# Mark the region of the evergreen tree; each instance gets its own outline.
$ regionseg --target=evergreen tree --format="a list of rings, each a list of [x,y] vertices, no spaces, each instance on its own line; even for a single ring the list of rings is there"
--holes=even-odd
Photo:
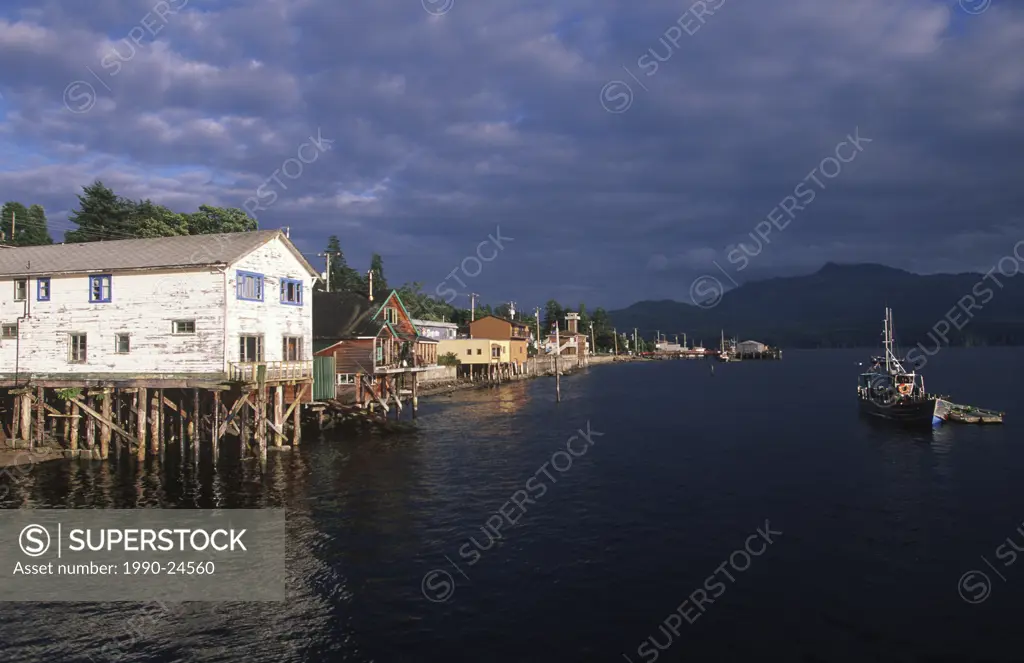
[[[123,239],[135,236],[131,224],[131,217],[135,207],[134,203],[117,195],[97,179],[92,185],[83,187],[83,192],[78,195],[79,209],[73,210],[68,218],[80,228],[65,233],[65,241],[71,243]]]
[[[546,303],[544,311],[543,326],[541,332],[545,336],[553,330],[555,324],[559,324],[560,328],[564,328],[564,312],[563,308],[557,301],[552,299]]]
[[[325,252],[330,254],[330,290],[336,292],[357,292],[365,294],[365,290],[362,280],[356,270],[348,266],[345,256],[341,249],[339,238],[335,235],[330,235]]]
[[[53,241],[48,231],[46,215],[42,206],[35,204],[27,208],[21,203],[12,201],[4,204],[0,212],[2,220],[0,227],[4,235],[5,241],[12,245],[23,246],[28,246],[52,244]],[[11,237],[12,216],[13,218],[16,237]]]
[[[375,301],[379,298],[386,297],[390,292],[384,275],[382,258],[379,254],[374,253],[371,258],[370,269],[373,273],[373,296]],[[363,282],[366,293],[369,293],[369,281],[368,274]]]
[[[22,246],[37,245],[46,245],[53,244],[53,240],[49,233],[48,228],[46,214],[44,209],[41,205],[33,204],[28,208],[28,223],[22,228],[16,228],[18,235],[18,244]]]

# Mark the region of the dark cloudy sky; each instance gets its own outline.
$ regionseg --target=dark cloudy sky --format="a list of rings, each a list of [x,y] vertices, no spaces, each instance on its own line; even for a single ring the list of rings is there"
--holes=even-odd
[[[260,190],[260,227],[289,226],[301,249],[315,254],[336,233],[353,266],[366,269],[371,251],[382,253],[390,281],[419,280],[432,292],[462,263],[476,277],[455,274],[485,301],[517,300],[521,309],[554,299],[615,307],[650,298],[689,300],[690,283],[701,274],[743,279],[812,271],[825,262],[875,261],[920,272],[986,270],[1023,238],[1021,166],[1024,149],[1024,4],[1009,0],[736,0],[676,1],[308,0],[5,0],[0,7],[0,199],[43,204],[59,240],[80,187],[99,177],[121,195],[152,199],[184,212],[204,203],[241,207]],[[749,235],[801,182],[817,195],[777,230],[743,269],[727,256],[741,242],[756,250]],[[305,146],[301,174],[263,184],[318,133],[333,143],[328,152]],[[467,261],[498,227],[509,240],[490,262]],[[839,144],[856,130],[867,140],[857,152]],[[819,166],[833,176],[816,183],[807,177]]]

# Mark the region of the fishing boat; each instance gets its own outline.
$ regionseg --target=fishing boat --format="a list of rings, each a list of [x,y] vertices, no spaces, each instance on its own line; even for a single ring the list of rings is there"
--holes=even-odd
[[[873,358],[868,370],[860,374],[857,388],[858,400],[861,413],[867,416],[913,427],[939,427],[947,420],[951,404],[939,396],[926,392],[923,377],[915,372],[906,370],[894,352],[895,345],[891,309],[886,308],[883,332],[884,356]]]

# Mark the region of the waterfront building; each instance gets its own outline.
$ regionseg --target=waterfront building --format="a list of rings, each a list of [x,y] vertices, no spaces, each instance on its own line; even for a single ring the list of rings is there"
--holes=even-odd
[[[279,403],[309,402],[312,379],[312,311],[308,298],[318,274],[281,230],[134,239],[10,248],[0,252],[0,383],[17,401],[20,434],[32,427],[28,407],[36,411],[36,438],[41,441],[47,418],[42,413],[68,406],[94,412],[92,404],[108,413],[111,398],[131,394],[140,449],[146,435],[146,390],[154,399],[152,416],[162,423],[166,408],[195,427],[201,407],[221,415],[220,392],[233,388],[232,400],[266,401],[268,388],[275,391],[276,447],[284,435]],[[81,401],[50,398],[81,388],[96,389]],[[105,416],[96,414],[107,439],[119,411]],[[212,391],[216,405],[201,403],[209,394],[200,390]],[[265,443],[265,428],[254,433]],[[102,407],[92,402],[99,395]]]
[[[396,291],[392,290],[382,303],[374,303],[361,294],[342,292],[316,292],[313,301],[313,333],[317,358],[331,358],[332,368],[318,368],[316,390],[317,395],[334,392],[336,398],[343,401],[352,400],[362,406],[374,403],[385,405],[396,398],[400,400],[407,377],[415,399],[415,374],[437,368],[438,340],[422,335],[410,316]]]
[[[470,337],[474,339],[488,339],[503,342],[502,348],[507,348],[507,353],[497,357],[500,363],[508,363],[513,374],[521,374],[525,368],[528,355],[528,345],[530,333],[527,325],[504,318],[492,315],[488,315],[470,322]]]

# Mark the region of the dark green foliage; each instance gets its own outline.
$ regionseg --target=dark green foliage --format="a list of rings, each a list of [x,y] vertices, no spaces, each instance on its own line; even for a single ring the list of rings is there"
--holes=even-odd
[[[16,246],[30,246],[52,244],[53,241],[49,234],[45,212],[42,206],[34,204],[27,208],[22,203],[10,201],[4,204],[0,212],[1,223],[0,227],[6,242]],[[16,237],[11,238],[12,215]]]
[[[65,233],[65,242],[107,241],[121,239],[240,232],[255,230],[258,224],[239,208],[225,208],[203,205],[194,213],[180,213],[148,200],[135,201],[119,196],[97,179],[93,184],[83,187],[78,206],[69,216],[69,220],[77,225],[77,229]]]
[[[454,352],[450,352],[445,354],[438,357],[438,364],[442,366],[457,366],[461,365],[461,360]]]

